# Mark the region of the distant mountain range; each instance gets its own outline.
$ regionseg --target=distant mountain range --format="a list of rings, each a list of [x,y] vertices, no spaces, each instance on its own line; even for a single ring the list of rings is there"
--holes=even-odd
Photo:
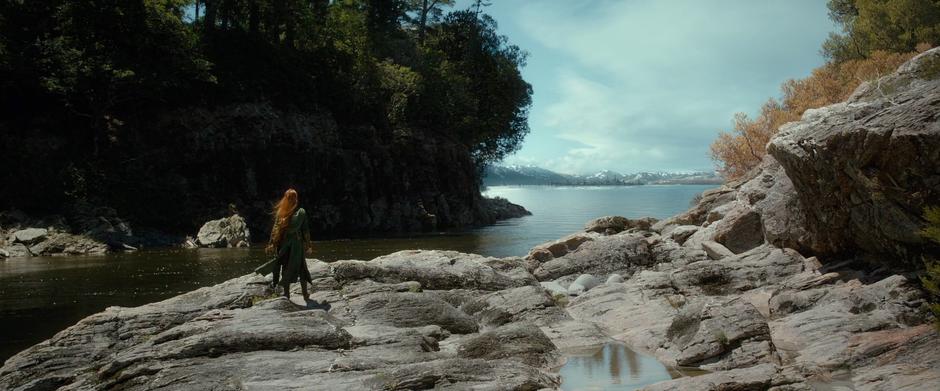
[[[518,185],[588,186],[603,186],[665,184],[721,184],[724,180],[713,171],[659,172],[642,172],[630,174],[622,174],[607,169],[593,174],[581,175],[571,175],[559,173],[535,166],[508,165],[504,166],[496,165],[486,167],[483,182],[485,186]]]

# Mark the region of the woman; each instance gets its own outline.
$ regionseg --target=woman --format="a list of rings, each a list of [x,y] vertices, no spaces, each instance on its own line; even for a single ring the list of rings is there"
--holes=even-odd
[[[272,253],[276,254],[276,262],[272,263],[273,286],[277,286],[280,273],[285,297],[290,297],[290,284],[299,280],[301,284],[303,299],[308,300],[307,283],[312,281],[304,256],[305,248],[305,241],[309,241],[309,227],[305,210],[298,206],[298,193],[293,189],[288,189],[273,209],[274,222],[267,250]]]

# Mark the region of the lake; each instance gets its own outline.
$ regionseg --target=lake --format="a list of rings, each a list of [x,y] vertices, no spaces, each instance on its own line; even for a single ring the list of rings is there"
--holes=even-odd
[[[5,360],[20,350],[46,339],[83,318],[111,306],[135,306],[164,299],[248,273],[266,260],[261,249],[163,249],[99,256],[14,258],[0,261],[0,359]],[[490,187],[484,194],[506,198],[529,209],[534,215],[500,222],[495,225],[471,230],[393,238],[342,240],[316,242],[313,257],[328,261],[347,259],[367,259],[405,249],[445,249],[494,256],[523,256],[535,245],[581,230],[585,222],[604,215],[620,215],[632,218],[648,216],[665,218],[686,210],[694,196],[714,186],[706,185],[662,185],[658,186],[597,187]]]

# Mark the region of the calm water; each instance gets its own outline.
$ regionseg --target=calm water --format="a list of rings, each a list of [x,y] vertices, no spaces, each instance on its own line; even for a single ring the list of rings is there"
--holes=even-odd
[[[164,299],[248,273],[265,261],[263,251],[256,249],[169,249],[102,256],[15,258],[0,261],[0,360],[43,340],[83,318],[111,306],[134,306]],[[571,188],[535,187],[491,187],[486,195],[504,197],[533,211],[532,216],[504,221],[496,225],[470,231],[397,238],[316,242],[314,257],[328,261],[343,259],[367,259],[405,249],[443,249],[497,256],[525,255],[532,246],[581,230],[587,220],[606,215],[621,215],[633,218],[648,216],[664,218],[685,210],[693,197],[712,186],[672,185],[658,186]]]
[[[662,381],[685,376],[694,376],[702,373],[702,371],[694,371],[682,372],[676,369],[667,368],[650,356],[638,354],[622,344],[616,343],[608,343],[594,350],[575,354],[570,354],[566,363],[559,371],[562,378],[562,389],[573,391],[610,391],[633,390]]]

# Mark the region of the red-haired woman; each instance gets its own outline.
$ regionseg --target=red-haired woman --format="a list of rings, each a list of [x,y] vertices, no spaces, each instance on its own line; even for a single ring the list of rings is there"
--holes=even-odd
[[[293,189],[288,189],[273,209],[274,222],[267,250],[276,254],[277,260],[272,266],[273,286],[278,284],[278,274],[281,274],[281,283],[284,289],[284,295],[289,298],[290,294],[289,288],[291,283],[300,281],[304,300],[308,299],[307,282],[313,282],[304,257],[305,247],[305,242],[309,240],[309,227],[305,210],[298,206],[298,193]]]

